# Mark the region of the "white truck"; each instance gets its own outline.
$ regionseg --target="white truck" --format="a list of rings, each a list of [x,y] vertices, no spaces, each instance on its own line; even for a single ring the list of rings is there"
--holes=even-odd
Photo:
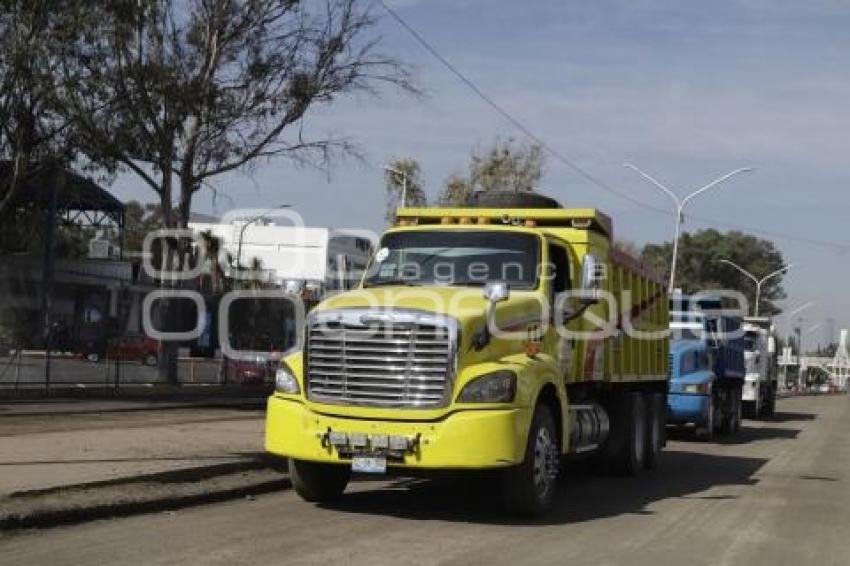
[[[776,348],[775,329],[769,318],[763,317],[746,317],[743,324],[744,338],[744,354],[746,371],[742,397],[744,415],[750,418],[770,417],[774,414],[778,384],[778,376],[776,358]]]

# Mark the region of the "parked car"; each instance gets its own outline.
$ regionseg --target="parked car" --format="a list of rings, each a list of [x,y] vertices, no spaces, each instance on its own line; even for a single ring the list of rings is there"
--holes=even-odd
[[[107,346],[106,352],[106,356],[111,359],[119,359],[123,361],[137,361],[149,366],[153,366],[157,365],[159,357],[159,343],[155,340],[145,335],[131,335],[129,336],[124,336],[110,340]]]
[[[102,360],[106,353],[106,345],[102,339],[94,338],[82,338],[78,340],[73,349],[74,353],[78,356],[80,356],[89,362],[96,363]]]
[[[226,380],[231,383],[250,384],[272,383],[278,363],[262,359],[248,360],[238,360],[230,358],[225,358],[225,372]]]

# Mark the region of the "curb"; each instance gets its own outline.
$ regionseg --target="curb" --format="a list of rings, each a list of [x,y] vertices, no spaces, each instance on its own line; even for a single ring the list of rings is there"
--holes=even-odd
[[[162,401],[162,405],[153,405],[151,400],[141,401],[148,405],[115,407],[85,407],[83,402],[76,405],[70,404],[64,407],[58,404],[47,409],[35,411],[19,411],[14,409],[3,412],[12,404],[0,402],[0,418],[52,416],[59,415],[77,415],[115,413],[193,409],[207,409],[260,410],[266,408],[267,398],[260,399],[248,399],[228,401],[224,400],[170,401]],[[133,399],[125,399],[124,401],[137,401]]]
[[[31,500],[37,504],[32,508],[10,513],[0,512],[0,531],[6,532],[32,528],[48,528],[79,524],[95,520],[177,510],[194,506],[244,498],[287,489],[291,486],[288,476],[275,471],[280,469],[281,461],[269,458],[265,455],[258,455],[250,460],[156,473],[110,480],[14,493],[6,497],[4,503]],[[258,476],[244,485],[229,485],[218,489],[205,487],[204,481],[237,475],[244,476],[253,472]],[[97,500],[100,492],[123,487],[131,488],[110,501]],[[71,501],[62,506],[62,498],[70,498],[74,493],[93,500],[88,504]],[[174,486],[183,492],[165,494],[150,487],[159,485]],[[38,506],[39,498],[60,498],[60,504]],[[137,487],[143,492],[141,496],[133,496],[132,487]]]

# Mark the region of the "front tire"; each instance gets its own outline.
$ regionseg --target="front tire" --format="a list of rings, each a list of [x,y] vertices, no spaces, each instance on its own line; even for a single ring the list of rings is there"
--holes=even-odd
[[[733,391],[733,420],[731,430],[732,434],[739,432],[741,428],[743,418],[742,413],[743,412],[742,405],[742,387],[736,387]]]
[[[290,479],[297,494],[303,499],[310,502],[325,502],[340,499],[350,479],[351,470],[348,466],[332,464],[324,464],[300,460],[290,459],[289,464]]]
[[[540,516],[546,513],[552,506],[555,498],[560,461],[560,452],[559,437],[551,410],[547,405],[539,405],[535,410],[530,429],[523,462],[505,473],[503,477],[503,489],[506,505],[511,512],[526,516]]]
[[[777,388],[776,384],[770,384],[769,389],[768,397],[765,409],[765,417],[770,418],[774,417],[775,413],[777,394]]]
[[[696,434],[697,439],[705,442],[709,442],[713,440],[716,426],[715,422],[716,410],[716,405],[717,401],[713,393],[709,398],[709,406],[707,412],[707,417],[706,422],[697,425]]]

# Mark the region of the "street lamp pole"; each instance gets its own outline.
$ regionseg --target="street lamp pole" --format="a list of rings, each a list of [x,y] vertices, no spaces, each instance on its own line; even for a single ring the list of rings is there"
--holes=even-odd
[[[402,178],[402,189],[401,208],[405,208],[406,206],[407,195],[408,177],[405,172],[395,168],[388,166],[384,166],[383,169],[388,172],[398,175]]]
[[[245,231],[248,226],[259,220],[272,211],[284,208],[289,208],[291,204],[281,204],[264,211],[263,213],[249,219],[241,226],[238,241],[236,263],[237,269],[241,269],[241,257],[243,240]]]
[[[673,293],[676,272],[678,251],[681,228],[684,221],[684,217],[683,212],[686,206],[692,199],[718,185],[739,174],[744,173],[752,172],[753,168],[747,167],[734,170],[720,177],[682,198],[651,176],[640,169],[635,165],[631,163],[625,163],[624,167],[629,168],[661,190],[674,202],[676,209],[676,218],[669,286],[669,292]]]
[[[759,279],[754,275],[739,265],[727,259],[719,259],[718,262],[730,265],[749,278],[756,284],[756,291],[754,311],[754,315],[752,316],[758,317],[759,313],[761,290],[762,286],[766,281],[787,271],[793,267],[793,265],[789,264]]]

